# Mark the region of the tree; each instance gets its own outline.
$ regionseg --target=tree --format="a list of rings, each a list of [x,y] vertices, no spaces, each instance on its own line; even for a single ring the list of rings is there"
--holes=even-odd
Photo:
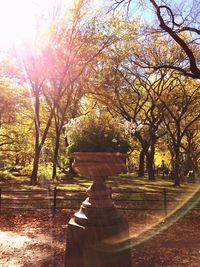
[[[173,169],[175,182],[175,186],[179,186],[181,177],[181,155],[180,155],[183,139],[191,128],[195,122],[197,122],[200,117],[199,100],[200,102],[200,92],[198,83],[194,81],[182,79],[175,77],[172,83],[170,83],[170,87],[168,91],[166,91],[164,95],[160,96],[159,98],[165,108],[164,123],[169,135],[171,141],[171,145],[172,153],[174,156],[174,167]]]
[[[12,85],[11,85],[9,80],[4,80],[3,78],[0,82],[0,128],[2,128],[7,124],[11,124],[15,121],[16,117],[16,108],[19,100],[19,96],[18,93],[15,88],[12,88]]]
[[[117,19],[111,25],[116,31],[117,38],[116,42],[109,51],[106,51],[103,57],[95,69],[95,72],[90,82],[91,92],[96,99],[105,105],[112,114],[120,117],[130,124],[130,128],[133,128],[132,134],[133,138],[138,140],[141,146],[141,164],[140,175],[143,175],[142,170],[143,155],[146,157],[148,174],[150,180],[154,180],[154,163],[155,147],[159,138],[161,138],[166,131],[161,131],[161,124],[163,121],[163,106],[157,94],[161,95],[164,89],[163,78],[167,74],[163,71],[158,71],[158,75],[154,74],[153,75],[139,66],[134,64],[135,58],[139,56],[140,47],[139,43],[135,44],[138,34],[137,30],[140,24],[132,26],[132,23],[126,24],[124,20]],[[154,54],[148,51],[148,47],[146,47],[145,56],[153,58]],[[129,38],[131,32],[133,38]],[[118,29],[122,29],[122,31],[118,31]],[[126,31],[123,30],[125,26]]]
[[[45,82],[45,78],[44,69],[45,69],[44,62],[42,57],[42,53],[37,52],[37,55],[30,47],[26,47],[26,49],[21,57],[24,70],[25,70],[25,77],[22,77],[21,83],[25,83],[30,91],[33,105],[34,116],[35,134],[35,145],[34,154],[33,169],[31,177],[31,184],[35,184],[37,180],[38,166],[39,164],[40,154],[46,138],[51,122],[53,115],[52,111],[51,111],[47,120],[46,126],[41,125],[41,114],[40,112],[41,106],[42,88]],[[44,128],[43,132],[40,128]]]
[[[55,26],[52,33],[50,44],[46,53],[47,63],[51,68],[47,75],[48,79],[48,86],[44,87],[43,93],[49,107],[56,106],[53,110],[53,114],[55,130],[55,144],[53,160],[53,171],[52,178],[56,179],[56,172],[60,142],[60,139],[64,124],[71,118],[77,116],[81,99],[84,94],[83,89],[82,80],[83,74],[88,75],[93,64],[96,64],[96,57],[108,46],[112,43],[112,38],[106,37],[98,32],[95,27],[97,18],[95,16],[91,18],[86,19],[85,14],[88,14],[88,7],[84,6],[84,1],[80,1],[78,6],[74,11],[71,22],[70,24],[67,17],[58,22]]]
[[[187,173],[191,170],[195,172],[198,172],[199,169],[198,162],[199,157],[200,153],[199,144],[198,146],[199,140],[199,128],[198,121],[192,125],[186,132],[184,139],[182,143],[182,147],[184,152],[185,157],[184,158],[184,171]]]
[[[9,152],[9,154],[15,152],[13,148],[14,145],[18,143],[16,129],[14,129],[13,125],[16,124],[17,118],[16,120],[18,108],[19,95],[16,89],[12,88],[8,79],[1,79],[0,86],[0,149],[2,156],[2,157]],[[3,164],[4,165],[5,161]]]
[[[105,105],[113,116],[120,116],[128,123],[128,127],[131,133],[132,137],[138,140],[142,148],[141,155],[141,165],[142,163],[142,154],[146,155],[148,175],[150,180],[155,180],[154,171],[154,163],[155,147],[158,140],[160,138],[164,135],[166,131],[162,131],[160,127],[163,120],[163,106],[160,102],[158,96],[154,93],[155,88],[159,88],[158,83],[159,85],[160,79],[152,82],[150,77],[143,78],[130,76],[126,75],[124,86],[122,86],[122,80],[120,81],[115,69],[113,74],[109,73],[109,77],[113,80],[109,82],[106,78],[105,84],[93,92],[93,96],[99,101]],[[125,78],[120,70],[121,75],[120,79]],[[112,79],[116,73],[115,81]],[[101,78],[104,76],[101,72]],[[109,83],[109,89],[107,88]],[[151,90],[153,86],[154,90]]]
[[[0,101],[0,116],[1,120],[0,129],[0,139],[1,137],[0,146],[0,151],[2,163],[5,167],[6,165],[21,164],[25,165],[25,162],[30,160],[33,151],[32,149],[31,140],[33,139],[27,137],[30,133],[32,126],[33,121],[30,117],[31,110],[30,103],[28,97],[24,93],[25,90],[18,85],[16,81],[14,82],[5,77],[1,79]]]
[[[72,14],[69,19],[64,18],[56,22],[57,24],[51,25],[51,29],[47,36],[43,35],[37,35],[36,47],[26,46],[20,58],[25,75],[23,82],[29,85],[33,101],[34,109],[35,133],[35,151],[32,175],[31,176],[31,183],[35,185],[37,178],[38,166],[41,152],[51,126],[53,118],[56,124],[56,134],[57,138],[54,158],[55,166],[59,144],[59,140],[66,113],[71,103],[71,96],[73,92],[73,86],[84,73],[89,65],[102,50],[110,44],[111,40],[107,38],[99,38],[97,41],[95,29],[88,25],[85,16],[81,16],[84,11],[84,1],[79,1]],[[46,103],[46,110],[48,114],[46,122],[41,120],[41,103]],[[58,125],[58,115],[57,111],[62,105],[62,117]],[[64,101],[63,98],[67,96],[65,108],[63,105]]]
[[[63,96],[62,101],[60,101],[59,106],[55,109],[54,116],[55,138],[53,161],[53,165],[52,180],[56,179],[58,160],[61,134],[63,133],[63,129],[64,125],[68,122],[69,119],[74,118],[78,116],[81,97],[82,92],[79,86],[74,84],[69,87],[67,96]]]
[[[170,38],[169,37],[169,42],[174,43],[178,46],[180,51],[179,53],[181,56],[179,60],[175,62],[161,62],[156,65],[151,65],[150,67],[156,70],[162,68],[172,69],[178,71],[184,75],[196,79],[200,79],[199,58],[199,38],[200,32],[199,27],[200,23],[198,19],[199,14],[200,4],[198,1],[193,1],[185,2],[178,3],[171,6],[169,1],[146,0],[145,2],[147,5],[146,9],[150,10],[149,4],[153,5],[154,11],[156,16],[161,30],[157,29],[156,26],[150,26],[150,32],[154,34],[158,34],[157,38],[162,39],[163,33],[167,34]],[[129,8],[133,1],[131,0],[124,0],[120,1],[114,1],[114,9],[120,6],[123,4]]]

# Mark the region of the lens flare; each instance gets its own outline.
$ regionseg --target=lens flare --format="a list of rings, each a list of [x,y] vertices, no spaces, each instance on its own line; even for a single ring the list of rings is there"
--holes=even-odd
[[[97,248],[98,249],[105,251],[105,250],[109,252],[126,250],[130,248],[130,247],[134,247],[152,238],[167,229],[187,214],[200,203],[200,186],[196,186],[196,189],[192,193],[186,194],[184,201],[177,206],[171,213],[164,217],[163,217],[156,222],[149,225],[144,225],[143,230],[136,232],[134,224],[129,223],[129,236],[115,236],[102,241],[102,246]]]

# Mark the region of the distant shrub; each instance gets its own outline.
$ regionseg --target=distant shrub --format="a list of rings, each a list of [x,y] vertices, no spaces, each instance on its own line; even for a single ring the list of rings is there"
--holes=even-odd
[[[52,163],[44,163],[46,164],[41,164],[39,165],[38,174],[38,182],[44,184],[49,182],[47,181],[50,181],[52,177],[52,167],[53,169]]]
[[[6,170],[4,171],[0,171],[0,180],[5,180],[14,179],[14,178],[13,174]]]
[[[50,180],[52,175],[52,163],[46,163],[44,164],[40,163],[38,171],[38,181],[42,181],[43,183],[43,180]],[[30,164],[28,165],[21,170],[21,175],[31,176],[32,170],[33,170],[33,166],[34,165]]]
[[[27,176],[31,176],[33,166],[30,164],[26,166],[20,171],[21,175]]]

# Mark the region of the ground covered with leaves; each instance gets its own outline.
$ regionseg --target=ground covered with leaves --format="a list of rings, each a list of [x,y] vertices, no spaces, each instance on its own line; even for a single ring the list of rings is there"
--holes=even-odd
[[[67,223],[71,215],[66,212],[58,213],[53,217],[50,213],[38,211],[39,212],[32,212],[2,212],[0,215],[0,267],[38,267],[55,266],[62,267],[64,264],[64,256],[66,237]],[[192,211],[181,219],[168,228],[152,238],[143,242],[138,245],[134,245],[132,249],[132,255],[133,267],[159,267],[163,266],[170,267],[199,267],[200,261],[200,215],[199,211]],[[125,215],[129,219],[130,232],[134,240],[137,240],[138,234],[155,223],[160,217],[152,214],[138,214]]]
[[[144,242],[137,246],[133,247],[133,266],[136,267],[194,267],[200,267],[200,226],[199,222],[200,218],[200,214],[199,211],[193,211],[188,214],[179,220],[167,229],[145,242]]]
[[[0,266],[3,267],[18,267],[25,266],[29,267],[52,266],[63,266],[63,260],[65,247],[66,231],[66,226],[70,216],[61,213],[54,217],[50,214],[46,213],[39,211],[41,212],[25,212],[15,213],[7,212],[1,213],[0,218]]]

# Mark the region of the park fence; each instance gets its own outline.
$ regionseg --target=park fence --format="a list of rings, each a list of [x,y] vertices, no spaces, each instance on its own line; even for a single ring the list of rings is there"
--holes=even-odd
[[[38,190],[20,190],[0,189],[0,211],[7,210],[24,210],[28,211],[37,210],[49,210],[55,215],[56,211],[65,210],[73,211],[79,209],[80,205],[86,196],[86,192],[78,190],[64,190],[56,187],[52,189]],[[169,213],[175,208],[184,200],[184,196],[176,192],[171,191],[164,188],[160,190],[146,191],[118,190],[116,189],[112,191],[111,197],[116,207],[120,210],[124,212],[135,212],[145,211],[152,212],[162,212],[165,216]]]

